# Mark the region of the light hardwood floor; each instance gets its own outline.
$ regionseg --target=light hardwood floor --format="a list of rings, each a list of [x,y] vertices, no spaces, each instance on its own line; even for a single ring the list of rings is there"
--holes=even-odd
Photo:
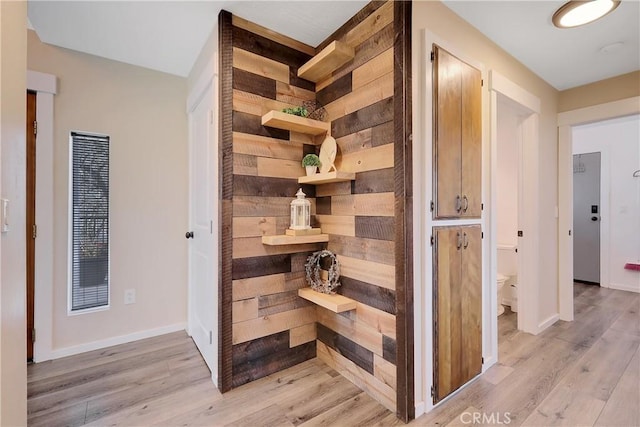
[[[265,426],[330,425],[339,426],[402,425],[395,416],[334,371],[316,359],[246,385],[222,395],[213,387],[207,370],[192,342],[184,333],[177,333],[29,366],[28,371],[28,395],[29,425],[38,426],[140,426],[155,425],[178,426],[194,425],[207,426]],[[576,284],[574,288],[576,321],[559,322],[538,336],[517,332],[516,315],[508,311],[499,318],[499,363],[434,410],[410,423],[419,426],[503,425],[520,426],[640,426],[640,295],[585,285]],[[475,415],[479,423],[470,423]]]

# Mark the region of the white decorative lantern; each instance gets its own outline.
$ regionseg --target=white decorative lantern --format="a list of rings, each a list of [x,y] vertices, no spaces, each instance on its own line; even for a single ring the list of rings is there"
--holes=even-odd
[[[291,202],[291,216],[290,229],[295,230],[306,230],[311,229],[310,222],[310,201],[305,198],[305,194],[300,187],[296,195],[298,197]]]

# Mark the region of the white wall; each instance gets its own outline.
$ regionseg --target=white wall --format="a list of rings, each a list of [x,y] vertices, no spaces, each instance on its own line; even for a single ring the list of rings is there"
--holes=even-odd
[[[28,69],[56,75],[59,83],[54,105],[54,198],[53,305],[52,334],[53,358],[120,342],[184,328],[187,316],[187,244],[184,234],[188,225],[188,164],[187,119],[185,110],[187,79],[43,44],[33,31],[28,32]],[[105,311],[68,316],[67,309],[69,134],[72,129],[106,134],[111,137],[110,170],[111,247],[111,307]],[[124,305],[125,289],[136,289],[136,304]]]
[[[518,142],[521,137],[518,134],[518,127],[521,121],[515,109],[505,102],[499,102],[498,107],[497,126],[498,130],[497,141],[497,178],[496,189],[497,209],[496,213],[497,219],[497,245],[517,246],[518,214]]]
[[[27,406],[26,401],[26,316],[25,267],[26,251],[25,214],[26,200],[25,196],[26,86],[26,2],[14,2],[0,1],[0,193],[0,197],[10,199],[10,231],[0,234],[0,426],[17,426],[26,425]]]
[[[602,152],[601,179],[601,201],[603,209],[602,250],[603,259],[602,286],[640,292],[640,272],[623,269],[625,263],[631,262],[640,263],[640,179],[632,176],[634,171],[640,169],[640,115],[635,115],[573,127],[573,154],[596,152]]]

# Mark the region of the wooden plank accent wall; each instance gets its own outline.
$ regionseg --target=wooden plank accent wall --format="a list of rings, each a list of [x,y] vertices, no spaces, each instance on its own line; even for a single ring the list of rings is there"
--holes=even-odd
[[[315,151],[313,138],[284,130],[261,126],[261,116],[269,111],[301,105],[304,101],[315,99],[315,84],[297,78],[297,69],[311,58],[313,48],[222,11],[221,16],[221,123],[224,130],[221,140],[223,166],[220,171],[224,198],[222,217],[223,269],[221,282],[222,320],[221,362],[223,375],[221,385],[223,391],[281,370],[316,356],[316,306],[297,296],[297,289],[307,286],[304,279],[304,262],[310,253],[322,248],[322,244],[267,246],[261,243],[261,236],[283,234],[289,223],[289,205],[299,187],[296,179],[305,174],[300,162],[304,154]],[[315,215],[315,186],[303,185],[303,189],[312,202],[312,211]]]
[[[222,286],[228,313],[222,318],[229,372],[231,388],[275,372],[316,355],[407,421],[413,418],[413,336],[412,289],[410,48],[411,2],[376,1],[368,4],[315,50],[316,54],[334,39],[352,46],[356,56],[316,85],[297,77],[297,69],[312,56],[305,46],[235,16],[221,31],[228,46],[220,46],[227,56],[222,75],[230,79],[220,96],[227,99],[221,116],[227,125],[223,147],[222,184],[226,198],[222,214],[224,251]],[[324,106],[340,151],[335,163],[339,170],[356,173],[355,181],[302,187],[312,202],[313,223],[330,236],[327,244],[262,246],[261,236],[281,234],[288,225],[289,205],[298,187],[296,178],[305,174],[299,163],[304,154],[319,152],[318,139],[303,134],[261,126],[260,117],[270,110],[300,105],[307,100],[316,100]],[[297,290],[307,286],[303,267],[309,254],[324,247],[336,253],[341,264],[341,285],[338,292],[356,301],[356,309],[337,314],[297,297]]]

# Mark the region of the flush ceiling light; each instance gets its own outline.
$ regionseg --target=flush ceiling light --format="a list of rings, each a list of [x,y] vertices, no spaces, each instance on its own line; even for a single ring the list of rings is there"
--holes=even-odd
[[[570,28],[580,26],[594,21],[606,15],[619,6],[621,0],[599,0],[581,1],[573,0],[566,3],[555,12],[552,19],[554,26],[561,28]]]

